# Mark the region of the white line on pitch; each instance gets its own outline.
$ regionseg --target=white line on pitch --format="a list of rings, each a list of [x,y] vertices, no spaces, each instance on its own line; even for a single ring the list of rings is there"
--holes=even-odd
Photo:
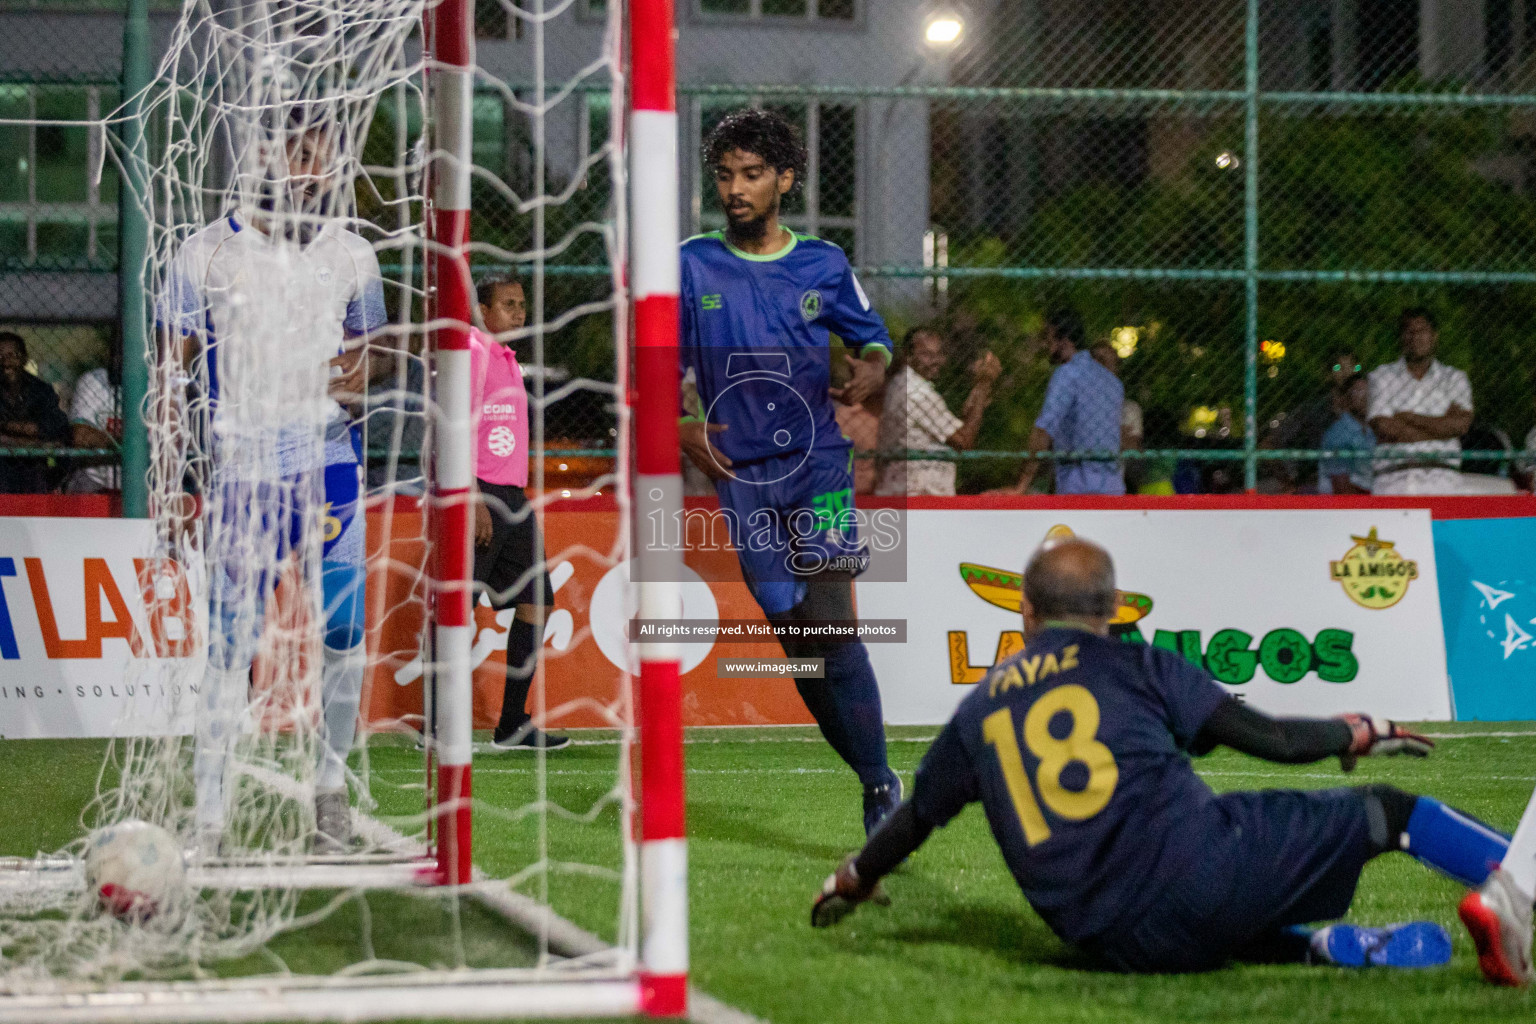
[[[822,736],[794,737],[694,738],[685,738],[684,745],[759,744],[777,744],[800,743],[825,744],[826,740]],[[571,746],[609,746],[618,745],[620,741],[616,739],[589,740],[573,739]],[[887,743],[930,743],[936,738],[936,734],[931,736],[911,737],[887,737]],[[483,745],[476,744],[477,750]]]
[[[850,770],[845,768],[770,768],[720,769],[690,769],[686,773],[692,775],[747,775],[780,774],[792,775],[809,774],[841,774]],[[615,777],[615,771],[598,769],[547,769],[545,775],[602,776]],[[474,774],[529,774],[534,767],[531,763],[522,768],[490,768],[477,765],[473,768]],[[374,768],[372,774],[419,774],[414,768]]]
[[[1292,772],[1254,771],[1201,770],[1197,773],[1206,778],[1225,777],[1244,778],[1295,779],[1299,778],[1336,780],[1342,783],[1346,781],[1339,773],[1311,772],[1306,773]],[[1457,778],[1481,781],[1509,781],[1530,784],[1533,780],[1532,775],[1469,775],[1458,773]]]
[[[783,744],[797,743],[806,744],[822,744],[826,742],[821,736],[786,736],[782,737],[713,737],[685,738],[684,745]],[[1536,730],[1519,731],[1451,732],[1426,732],[1421,734],[1433,739],[1529,738],[1536,738]],[[600,739],[572,739],[572,746],[613,746],[621,743],[618,738]],[[932,743],[936,735],[910,737],[888,736],[887,743]]]

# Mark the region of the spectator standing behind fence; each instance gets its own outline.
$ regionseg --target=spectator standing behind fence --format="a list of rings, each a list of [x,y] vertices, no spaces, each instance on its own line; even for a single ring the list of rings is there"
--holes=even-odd
[[[1370,453],[1376,444],[1376,437],[1367,423],[1370,387],[1369,380],[1365,374],[1357,372],[1348,377],[1336,390],[1335,406],[1339,411],[1337,417],[1319,439],[1320,447],[1326,451],[1359,451],[1362,455],[1326,457],[1319,460],[1318,479],[1318,493],[1347,495],[1372,493],[1372,469]]]
[[[958,417],[953,414],[933,384],[948,359],[946,339],[934,328],[918,327],[909,331],[901,343],[901,364],[887,384],[878,444],[881,452],[923,451],[946,452],[967,450],[975,445],[984,412],[991,401],[993,386],[1001,372],[1001,364],[993,353],[986,350],[969,365],[972,386]],[[951,460],[909,460],[899,456],[883,462],[876,494],[884,495],[954,496],[957,465]]]
[[[29,357],[25,340],[14,332],[0,332],[0,447],[55,447],[67,444],[70,439],[70,427],[52,387],[26,370]],[[50,490],[44,458],[0,456],[0,493],[38,493]]]
[[[81,448],[118,449],[122,439],[120,358],[114,348],[111,367],[101,367],[83,373],[76,382],[69,412],[72,447]],[[112,455],[74,459],[76,468],[67,481],[65,489],[70,493],[101,493],[121,490],[119,456]]]
[[[495,751],[559,749],[570,745],[569,738],[545,733],[535,726],[525,708],[541,648],[538,627],[546,618],[553,597],[537,515],[525,493],[529,472],[529,404],[522,371],[511,344],[513,334],[525,325],[527,313],[523,286],[515,277],[492,277],[477,285],[478,310],[486,331],[471,329],[472,410],[476,437],[475,477],[479,499],[475,508],[475,580],[486,587],[495,608],[515,610],[508,628],[503,702],[491,745]]]
[[[1070,452],[1120,452],[1124,392],[1120,380],[1084,350],[1085,331],[1080,316],[1069,308],[1057,308],[1047,313],[1042,335],[1048,358],[1056,366],[1046,390],[1044,403],[1028,442],[1032,456],[1045,451]],[[1124,477],[1118,460],[1072,458],[1056,460],[1056,494],[1125,494]],[[1026,494],[1043,460],[1032,457],[1026,464],[1018,484],[989,493]]]
[[[1399,446],[1397,451],[1375,459],[1372,492],[1378,494],[1448,494],[1463,491],[1459,470],[1460,438],[1470,427],[1473,416],[1472,390],[1466,373],[1439,362],[1434,357],[1438,339],[1436,319],[1428,309],[1416,307],[1405,310],[1398,321],[1402,359],[1373,369],[1370,375],[1368,422],[1379,444]]]
[[[1122,404],[1120,438],[1121,452],[1142,450],[1144,439],[1144,417],[1142,408],[1135,400],[1125,397]],[[1108,341],[1101,341],[1092,346],[1090,353],[1098,363],[1117,377],[1119,376],[1120,356]],[[1134,460],[1128,463],[1122,459],[1121,465],[1127,492],[1134,493],[1139,489],[1133,485],[1133,479],[1138,480],[1143,476],[1141,460]]]

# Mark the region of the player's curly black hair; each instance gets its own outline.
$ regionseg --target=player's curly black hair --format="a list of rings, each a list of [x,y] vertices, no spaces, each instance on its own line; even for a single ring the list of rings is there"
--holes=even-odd
[[[793,185],[787,195],[792,196],[801,188],[805,174],[807,157],[805,148],[795,127],[781,115],[772,111],[753,108],[745,108],[726,115],[709,134],[704,147],[705,164],[711,174],[724,154],[734,149],[760,156],[778,173],[788,169],[794,172]]]

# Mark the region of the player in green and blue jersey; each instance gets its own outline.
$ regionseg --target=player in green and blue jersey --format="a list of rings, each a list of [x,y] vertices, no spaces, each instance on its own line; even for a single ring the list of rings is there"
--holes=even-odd
[[[832,400],[859,403],[881,388],[891,356],[890,338],[839,246],[780,226],[780,199],[801,185],[806,155],[791,126],[775,113],[748,109],[726,116],[710,135],[706,155],[729,227],[687,240],[681,249],[680,361],[695,377],[702,415],[685,418],[680,430],[684,452],[714,481],[747,584],[768,619],[782,623],[854,620],[852,581],[869,563],[854,509],[850,443],[837,426]],[[824,658],[825,679],[796,679],[797,688],[826,738],[858,775],[864,787],[864,824],[868,832],[900,802],[900,781],[887,764],[880,693],[863,642],[784,640],[791,658]],[[830,331],[859,356],[845,356],[852,376],[845,388],[832,389]]]

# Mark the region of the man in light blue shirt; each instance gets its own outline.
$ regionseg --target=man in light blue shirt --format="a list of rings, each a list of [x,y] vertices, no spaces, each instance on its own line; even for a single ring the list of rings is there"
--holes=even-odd
[[[1052,450],[1060,452],[1119,452],[1121,447],[1121,420],[1124,392],[1120,379],[1092,358],[1085,344],[1085,330],[1080,316],[1069,308],[1056,308],[1047,314],[1043,331],[1047,355],[1056,367],[1049,382],[1043,405],[1028,442],[1031,454]],[[1124,495],[1125,489],[1121,465],[1115,459],[1062,458],[1056,461],[1056,494]],[[1019,484],[1000,493],[1027,493],[1042,460],[1032,458],[1025,466]]]
[[[1318,490],[1320,494],[1371,494],[1373,470],[1371,454],[1376,444],[1375,434],[1366,422],[1369,397],[1369,381],[1365,374],[1356,372],[1341,385],[1336,393],[1336,406],[1341,413],[1325,432],[1321,440],[1322,450],[1335,452],[1360,451],[1360,455],[1352,458],[1345,456],[1324,458],[1319,461]]]

